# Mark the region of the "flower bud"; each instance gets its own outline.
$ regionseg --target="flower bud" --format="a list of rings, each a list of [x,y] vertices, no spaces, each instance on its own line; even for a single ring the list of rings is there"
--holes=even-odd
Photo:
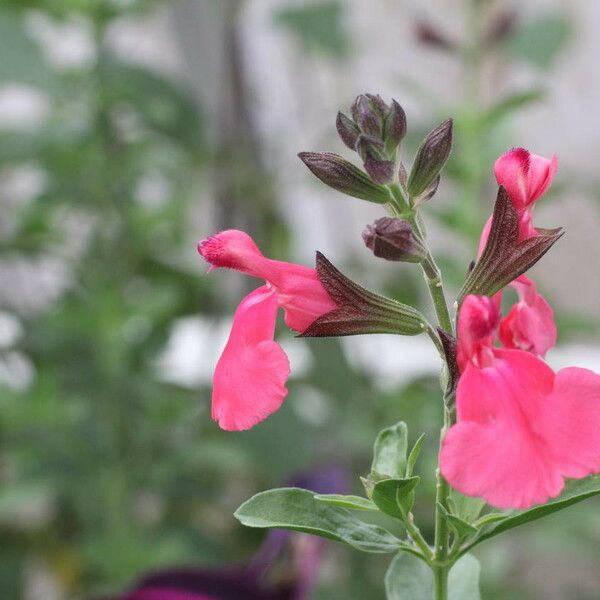
[[[417,152],[407,184],[407,188],[409,193],[412,198],[416,198],[426,190],[433,182],[445,164],[450,154],[452,142],[452,127],[453,123],[452,119],[447,119],[428,134]]]
[[[384,187],[373,182],[367,175],[354,165],[335,153],[323,152],[302,152],[297,155],[316,177],[330,187],[348,195],[365,200],[383,204],[390,201],[389,191]]]
[[[341,139],[346,146],[352,150],[355,150],[357,140],[361,130],[358,127],[351,119],[341,112],[338,112],[336,123],[336,128]]]
[[[385,147],[388,154],[392,154],[406,134],[407,126],[406,115],[403,109],[397,101],[392,98],[392,104],[385,118],[383,125],[383,139],[385,143]]]
[[[376,220],[373,225],[368,225],[362,234],[365,245],[372,251],[375,256],[391,261],[414,262],[420,262],[426,256],[426,251],[420,240],[416,237],[410,224],[406,221],[399,218],[383,217]]]
[[[383,129],[383,121],[389,110],[388,105],[377,95],[366,94],[357,96],[351,108],[352,117],[362,132],[371,136],[381,137]]]
[[[356,143],[356,149],[363,161],[365,169],[373,181],[379,184],[386,184],[392,182],[394,175],[394,162],[387,159],[382,141],[372,136],[360,134]]]

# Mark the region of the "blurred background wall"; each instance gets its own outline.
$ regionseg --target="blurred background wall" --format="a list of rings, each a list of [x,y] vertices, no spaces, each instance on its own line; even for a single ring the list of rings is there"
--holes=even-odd
[[[230,515],[240,502],[258,490],[281,484],[294,473],[332,462],[356,474],[368,469],[371,440],[378,429],[402,418],[408,422],[413,440],[423,430],[429,434],[421,471],[432,472],[438,427],[435,353],[424,343],[386,337],[304,342],[280,331],[294,368],[289,400],[275,417],[243,435],[220,432],[210,419],[210,379],[236,304],[251,282],[231,272],[210,274],[195,252],[195,241],[221,228],[237,227],[249,231],[267,254],[310,264],[317,248],[360,281],[413,303],[426,302],[419,277],[407,267],[382,264],[363,248],[360,232],[380,211],[332,192],[314,180],[295,155],[301,150],[331,150],[352,158],[335,135],[335,115],[363,91],[396,98],[409,114],[408,150],[443,117],[456,118],[455,155],[427,214],[427,225],[451,290],[458,288],[494,199],[493,160],[512,145],[559,157],[559,172],[552,190],[535,208],[540,226],[566,226],[567,233],[534,273],[556,310],[561,342],[549,359],[554,367],[575,363],[599,370],[600,277],[595,258],[599,248],[600,73],[597,68],[600,7],[595,1],[380,0],[376,2],[269,0],[5,0],[0,7],[0,587],[3,597],[27,600],[85,598],[118,590],[147,570],[174,564],[227,564],[248,557],[261,541],[258,533],[240,528]],[[479,550],[484,567],[484,598],[511,599],[597,598],[600,530],[596,500]],[[385,558],[359,556],[330,545],[314,598],[381,598]],[[433,498],[425,499],[418,516],[427,523]]]

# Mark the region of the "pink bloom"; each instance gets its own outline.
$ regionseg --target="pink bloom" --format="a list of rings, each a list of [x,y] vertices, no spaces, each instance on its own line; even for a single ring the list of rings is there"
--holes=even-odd
[[[552,309],[543,296],[537,292],[534,282],[526,276],[522,275],[510,285],[518,292],[519,300],[511,309],[507,316],[501,320],[499,330],[499,337],[504,347],[518,349],[531,352],[537,356],[544,357],[547,351],[555,345],[557,337],[557,332]]]
[[[497,159],[494,168],[495,177],[499,185],[505,188],[516,209],[520,212],[525,210],[547,191],[557,170],[557,159],[554,154],[550,160],[532,153],[523,148],[514,148]]]
[[[283,307],[286,325],[301,333],[317,318],[337,307],[318,279],[314,269],[290,263],[265,258],[249,235],[239,230],[227,230],[200,242],[197,250],[213,267],[231,268],[266,280],[266,285],[261,286],[242,300],[235,313],[232,329],[226,346],[217,364],[213,378],[212,415],[222,428],[228,430],[240,430],[249,429],[280,408],[287,394],[285,383],[290,372],[288,359],[280,346],[273,340],[278,307]]]
[[[494,166],[494,171],[497,183],[505,188],[519,216],[519,241],[523,241],[531,237],[538,235],[532,223],[532,211],[534,202],[540,198],[547,190],[551,184],[558,167],[557,158],[554,154],[550,160],[532,153],[523,148],[514,148],[497,159]],[[478,257],[482,253],[490,233],[492,217],[490,217],[484,226],[479,242]]]
[[[533,203],[547,191],[557,170],[557,159],[555,155],[550,159],[531,153],[522,148],[515,148],[498,158],[493,168],[498,184],[504,186],[518,214],[519,220],[519,241],[523,241],[539,234],[533,226],[532,217]],[[556,343],[557,333],[552,309],[542,295],[537,292],[535,284],[527,276],[523,275],[510,284],[519,294],[519,301],[500,324],[500,339],[505,347],[529,351],[541,357]],[[484,226],[479,242],[478,257],[483,253],[491,229],[492,217],[490,217]],[[499,309],[502,298],[502,291],[494,297],[495,306]]]
[[[579,478],[600,471],[600,376],[586,369],[566,368],[555,374],[542,360],[530,353],[515,349],[502,349],[492,346],[499,317],[496,303],[488,298],[470,295],[465,299],[460,310],[458,329],[458,349],[461,374],[457,389],[457,424],[450,428],[444,440],[440,460],[442,473],[449,483],[463,494],[482,497],[495,507],[523,509],[544,502],[560,493],[564,486],[564,478]]]

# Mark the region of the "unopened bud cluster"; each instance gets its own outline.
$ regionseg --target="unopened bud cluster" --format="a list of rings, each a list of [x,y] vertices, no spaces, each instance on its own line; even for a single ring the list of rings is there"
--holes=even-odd
[[[336,128],[343,143],[358,154],[364,167],[364,171],[337,154],[329,152],[303,152],[298,155],[317,178],[329,186],[343,193],[369,201],[393,206],[395,214],[402,214],[435,195],[439,182],[439,174],[450,154],[452,142],[452,119],[445,120],[427,135],[418,149],[409,174],[398,156],[400,145],[407,132],[407,121],[405,111],[394,98],[389,105],[379,95],[361,94],[353,101],[349,116],[339,111],[336,122]],[[405,207],[400,206],[397,196],[400,188],[404,197]]]
[[[397,261],[419,263],[426,257],[426,250],[420,239],[416,236],[410,223],[402,219],[387,217],[383,217],[376,220],[372,225],[368,225],[362,234],[365,245],[372,251],[375,256],[391,261]]]
[[[360,155],[365,169],[373,181],[380,184],[387,184],[393,182],[396,160],[396,151],[406,132],[406,115],[399,103],[393,99],[390,106],[378,95],[364,94],[357,97],[351,108],[351,118],[339,111],[336,124],[341,139],[350,149],[354,150]]]

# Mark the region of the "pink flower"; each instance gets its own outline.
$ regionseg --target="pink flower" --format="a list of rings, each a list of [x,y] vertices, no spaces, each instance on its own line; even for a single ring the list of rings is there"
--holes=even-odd
[[[498,158],[493,168],[498,184],[504,186],[519,216],[519,242],[538,235],[532,221],[533,203],[547,191],[557,170],[557,159],[554,154],[550,160],[520,148],[515,148]],[[505,347],[529,351],[541,357],[556,343],[557,333],[552,309],[542,295],[538,293],[535,284],[527,276],[523,275],[510,284],[519,294],[519,301],[500,324],[500,339]],[[481,256],[491,230],[492,216],[483,227],[477,256]],[[496,307],[499,308],[502,300],[502,291],[494,297]]]
[[[524,211],[547,191],[557,170],[557,159],[554,154],[550,160],[532,153],[523,148],[514,148],[497,159],[494,166],[494,171],[497,183],[505,188],[515,207],[519,212]]]
[[[198,243],[198,251],[211,265],[211,269],[218,267],[231,268],[264,279],[267,283],[245,297],[236,310],[230,336],[216,367],[213,380],[212,416],[224,430],[244,430],[252,427],[280,408],[287,394],[285,384],[290,371],[288,359],[283,350],[273,339],[278,307],[283,307],[286,325],[302,333],[314,320],[337,307],[318,280],[315,269],[266,258],[247,234],[237,230],[226,230]]]
[[[557,337],[557,331],[554,319],[553,310],[543,296],[537,292],[534,282],[526,276],[522,275],[510,285],[518,292],[519,300],[511,309],[507,315],[501,320],[499,330],[499,337],[504,347],[528,351],[543,358],[547,351],[555,345]]]
[[[523,148],[514,148],[497,159],[494,166],[494,171],[497,183],[505,188],[519,216],[519,241],[523,241],[538,234],[533,226],[532,219],[533,204],[545,193],[551,184],[558,167],[557,158],[554,154],[550,160],[532,153]],[[492,217],[490,217],[484,226],[480,239],[478,257],[482,253],[490,233]]]
[[[496,303],[490,298],[470,295],[466,297],[460,310],[458,328],[458,351],[461,374],[457,389],[457,424],[450,428],[443,443],[440,459],[442,473],[449,483],[463,494],[482,497],[495,507],[522,509],[544,502],[560,493],[564,486],[564,478],[580,478],[600,471],[600,376],[586,369],[567,368],[555,373],[538,357],[518,349],[501,349],[493,346],[499,316]]]

